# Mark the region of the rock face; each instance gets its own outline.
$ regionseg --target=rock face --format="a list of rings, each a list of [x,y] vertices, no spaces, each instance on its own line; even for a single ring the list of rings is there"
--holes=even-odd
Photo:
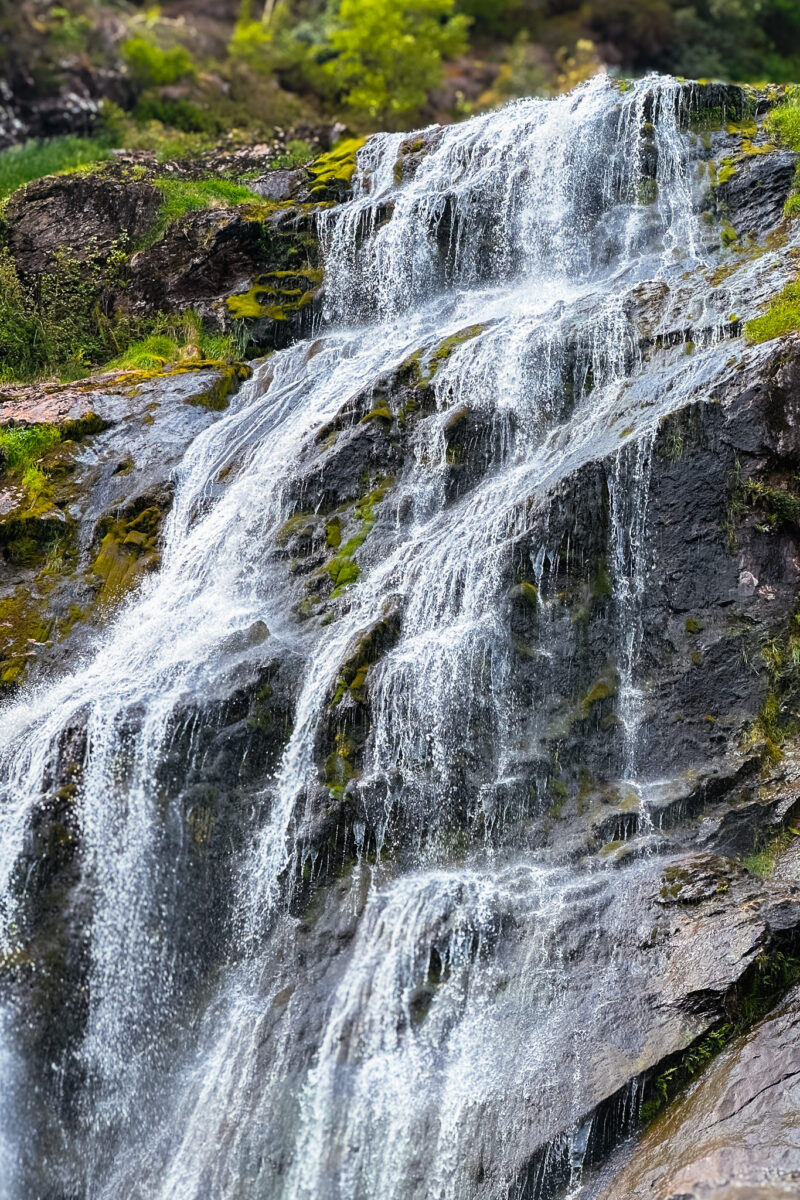
[[[41,438],[29,464],[7,458],[0,488],[3,818],[0,1056],[10,1075],[0,1121],[18,1196],[237,1197],[528,1200],[583,1196],[779,1197],[797,1189],[789,1090],[780,1127],[767,1096],[791,1084],[800,954],[797,595],[800,578],[800,336],[752,344],[745,329],[795,275],[800,229],[782,214],[796,159],[767,145],[760,98],[648,79],[625,91],[598,79],[569,99],[517,106],[456,128],[373,138],[351,179],[353,148],[258,181],[263,200],[187,213],[161,230],[160,177],[117,164],[97,177],[97,208],[85,207],[98,243],[124,221],[140,231],[116,305],[131,316],[191,309],[252,347],[280,349],[249,369],[210,362],[1,392],[0,428]],[[89,176],[31,187],[10,207],[9,244],[23,275],[49,270],[40,206],[76,204]]]
[[[679,1196],[694,1200],[775,1200],[795,1195],[800,1181],[800,1148],[798,1141],[800,1058],[798,1035],[800,995],[796,988],[752,1033],[731,1045],[679,1102],[649,1130],[608,1189],[598,1193],[607,1199],[648,1197],[658,1200]]]

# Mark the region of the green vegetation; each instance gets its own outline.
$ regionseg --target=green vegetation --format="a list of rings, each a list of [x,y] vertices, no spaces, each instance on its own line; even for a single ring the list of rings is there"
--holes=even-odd
[[[641,1108],[641,1122],[648,1125],[734,1038],[746,1032],[771,1009],[786,991],[800,980],[800,959],[780,949],[760,954],[727,1001],[728,1019],[720,1023],[669,1061],[668,1065],[653,1077],[646,1080],[645,1100]]]
[[[125,351],[107,364],[109,369],[132,370],[154,370],[181,362],[203,361],[232,362],[237,358],[237,348],[233,338],[227,335],[207,333],[203,328],[202,323],[194,312],[183,313],[180,321],[172,325],[165,320],[163,324],[164,332],[151,334],[130,344]]]
[[[263,204],[262,199],[245,185],[221,178],[214,178],[202,180],[188,180],[165,177],[155,179],[154,183],[161,191],[164,198],[156,223],[148,236],[147,243],[153,244],[169,226],[177,221],[188,212],[216,208],[225,208],[247,203]]]
[[[135,84],[142,89],[173,84],[180,80],[192,77],[196,74],[195,62],[188,50],[183,45],[164,49],[142,37],[124,40],[120,48],[121,57],[128,69]]]
[[[199,19],[189,3],[174,3],[166,16],[156,7],[112,4],[110,0],[64,0],[63,5],[37,5],[34,14],[27,2],[5,6],[2,18],[5,54],[25,63],[27,76],[43,95],[69,87],[68,61],[84,70],[123,68],[131,79],[129,122],[120,145],[157,149],[172,133],[191,139],[232,133],[234,140],[255,141],[305,120],[330,122],[343,114],[360,132],[378,124],[415,125],[421,117],[462,116],[518,96],[564,91],[610,64],[624,76],[660,70],[686,77],[753,81],[797,79],[800,71],[800,7],[792,0],[595,0],[241,0],[236,18],[228,5],[213,6]],[[798,136],[791,95],[774,131],[788,143]],[[446,62],[464,56],[457,69],[465,91],[454,85]],[[653,199],[649,183],[642,202]]]
[[[442,57],[453,57],[466,49],[468,21],[464,15],[453,15],[454,0],[342,0],[328,41],[333,55],[323,66],[323,71],[333,83],[337,95],[348,105],[385,120],[419,111],[429,92],[442,80]]]
[[[792,89],[789,93],[785,102],[777,107],[768,115],[766,123],[768,129],[778,137],[785,145],[796,151],[800,151],[800,89]]]
[[[747,322],[745,326],[745,336],[750,343],[762,343],[800,329],[800,279],[786,285],[782,292],[773,298],[766,314]]]
[[[24,184],[51,174],[97,163],[106,160],[110,154],[110,150],[103,140],[74,137],[62,137],[46,142],[29,142],[0,152],[0,202]]]
[[[230,337],[208,334],[192,310],[172,318],[161,314],[146,320],[134,320],[107,306],[107,300],[124,286],[128,258],[124,248],[117,244],[106,257],[98,255],[80,263],[66,252],[57,254],[53,270],[37,276],[33,282],[23,282],[7,249],[0,250],[0,382],[26,382],[47,377],[69,382],[86,376],[93,367],[107,364],[122,369],[152,369],[182,359],[232,360],[237,356],[234,341]]]
[[[49,425],[33,425],[19,428],[0,428],[0,465],[3,472],[15,470],[20,473],[24,473],[41,458],[45,451],[60,440],[60,434],[57,427]]]
[[[23,282],[7,249],[0,250],[0,381],[26,380],[52,374],[66,380],[84,377],[92,363],[107,360],[131,340],[132,327],[125,319],[105,312],[100,300],[109,289],[119,287],[127,258],[123,248],[117,245],[106,258],[97,256],[80,263],[65,252],[57,255],[54,269],[37,277],[33,283]]]
[[[798,834],[796,830],[787,829],[757,846],[751,854],[743,858],[743,864],[749,873],[760,878],[770,878],[773,874],[778,858]]]

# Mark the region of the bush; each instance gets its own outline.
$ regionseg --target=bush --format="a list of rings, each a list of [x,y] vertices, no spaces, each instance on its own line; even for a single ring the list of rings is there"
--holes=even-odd
[[[462,53],[466,49],[469,18],[461,14],[453,16],[453,0],[342,0],[335,27],[329,37],[329,45],[335,56],[323,65],[323,70],[345,102],[352,107],[385,119],[418,111],[424,103],[430,90],[440,82],[442,74],[442,58]]]
[[[163,98],[147,92],[138,101],[133,111],[133,116],[136,121],[142,123],[156,121],[165,126],[180,130],[182,132],[216,134],[220,132],[220,122],[210,111],[201,109],[199,106],[184,98],[172,99]]]
[[[189,51],[183,45],[164,50],[143,38],[131,38],[122,43],[120,52],[135,84],[142,89],[173,84],[182,79],[194,77],[196,73],[195,63]]]

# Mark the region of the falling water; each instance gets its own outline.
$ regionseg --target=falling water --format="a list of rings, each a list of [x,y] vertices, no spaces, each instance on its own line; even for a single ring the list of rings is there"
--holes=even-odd
[[[518,653],[507,622],[512,549],[523,549],[543,632],[552,613],[563,538],[547,516],[559,490],[595,463],[606,463],[619,681],[619,777],[636,780],[642,693],[637,675],[647,574],[647,497],[653,439],[660,419],[697,394],[719,367],[714,343],[647,363],[635,314],[636,289],[662,284],[665,300],[656,322],[667,329],[682,303],[681,275],[702,261],[714,237],[698,218],[701,182],[686,124],[687,91],[670,79],[647,78],[624,92],[603,76],[554,101],[522,101],[455,127],[423,131],[414,172],[396,169],[405,135],[377,135],[361,151],[352,200],[319,215],[326,278],[324,325],[313,346],[301,342],[259,366],[225,415],[187,448],[164,541],[163,562],[69,676],[31,691],[2,714],[0,906],[7,948],[25,892],[20,866],[31,817],[68,756],[78,766],[82,884],[91,896],[87,1022],[70,1068],[76,1081],[66,1152],[39,1164],[49,1181],[90,1197],[236,1198],[506,1197],[525,1167],[525,1153],[568,1133],[566,1185],[577,1185],[588,1135],[582,1120],[582,1055],[592,998],[571,990],[563,963],[583,953],[607,983],[609,1011],[624,1011],[623,948],[613,942],[618,886],[499,842],[514,813],[496,795],[521,781],[541,809],[543,744],[553,689],[551,649],[542,639],[531,696],[514,691]],[[253,827],[233,872],[228,957],[191,974],[184,949],[198,925],[184,890],[182,789],[164,768],[175,745],[188,746],[183,778],[203,770],[202,737],[192,732],[202,700],[229,695],[243,674],[268,660],[290,663],[297,683],[292,730],[278,765],[250,791]],[[313,459],[335,459],[315,436],[366,396],[379,395],[412,363],[435,399],[413,426],[407,458],[376,500],[381,516],[359,550],[360,576],[332,606],[333,623],[296,620],[297,583],[273,550],[298,507],[296,486]],[[310,997],[293,990],[302,931],[289,907],[320,788],[319,748],[343,666],[357,642],[391,614],[393,642],[369,671],[369,726],[358,771],[347,785],[359,853],[370,838],[379,865],[360,864],[346,894],[355,928],[310,1017]],[[480,432],[480,462],[454,494],[447,422],[467,412]],[[385,850],[397,829],[411,848],[408,861]],[[302,1057],[293,1042],[325,1014]],[[0,1134],[0,1155],[12,1155],[13,1122]],[[446,862],[458,829],[466,840]]]

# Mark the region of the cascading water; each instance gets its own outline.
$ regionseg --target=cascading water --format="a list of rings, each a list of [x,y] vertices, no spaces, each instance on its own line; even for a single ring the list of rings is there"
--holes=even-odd
[[[636,783],[642,700],[637,674],[646,568],[648,463],[657,424],[719,372],[718,341],[729,307],[705,314],[708,342],[648,364],[634,310],[642,294],[664,289],[663,328],[684,302],[682,274],[703,259],[710,234],[697,215],[702,182],[694,143],[685,135],[687,88],[652,77],[623,90],[602,77],[555,101],[524,101],[458,126],[423,132],[415,172],[397,171],[406,136],[376,135],[360,153],[353,199],[319,215],[326,260],[323,330],[260,365],[227,414],[190,445],[179,472],[161,565],[69,677],[38,687],[2,714],[2,944],[11,953],[24,884],[18,867],[31,817],[70,746],[78,764],[83,886],[91,897],[85,1029],[69,1064],[69,1118],[37,1147],[40,1194],[103,1197],[461,1198],[551,1195],[553,1186],[577,1187],[591,1129],[584,1120],[582,1048],[590,1034],[591,995],[606,994],[605,1022],[623,1013],[631,992],[613,915],[639,885],[636,868],[622,880],[547,862],[513,835],[521,818],[548,805],[545,742],[553,725],[555,589],[562,563],[583,553],[555,518],[566,485],[606,459],[615,629],[605,693],[618,696],[621,731],[614,735],[617,777]],[[187,950],[201,935],[186,889],[182,787],[209,761],[198,712],[266,660],[288,663],[297,682],[292,729],[279,763],[250,788],[252,826],[238,851],[227,898],[228,959],[198,963]],[[339,415],[371,395],[375,410],[404,371],[433,396],[409,435],[409,451],[395,476],[371,480],[355,548],[360,570],[335,590],[331,620],[296,619],[297,582],[274,550],[300,506],[297,487],[315,456],[334,461]],[[289,906],[306,862],[315,871],[313,829],[320,792],[347,809],[358,860],[347,895],[354,927],[338,960],[293,992],[303,930]],[[341,673],[362,640],[386,625],[386,650],[367,665],[369,724],[356,754],[335,722],[349,710]],[[520,645],[507,619],[516,572],[539,627],[539,643]],[[0,1155],[32,1170],[4,1097]],[[594,992],[569,986],[564,964],[579,953],[593,966]],[[473,441],[455,449],[450,432],[467,420]],[[451,482],[461,454],[470,458],[457,487]],[[520,686],[519,656],[536,664]],[[7,1183],[9,1197],[35,1194]]]

